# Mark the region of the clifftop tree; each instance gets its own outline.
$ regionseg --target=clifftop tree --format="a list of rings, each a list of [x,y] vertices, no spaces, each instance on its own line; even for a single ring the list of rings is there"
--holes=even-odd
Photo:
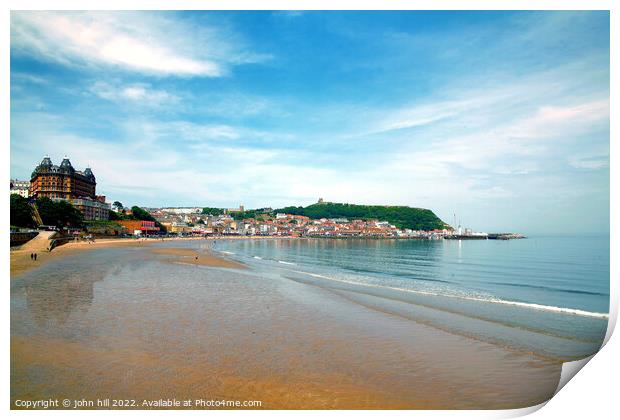
[[[429,209],[414,208],[406,206],[395,206],[363,205],[336,203],[316,203],[306,207],[295,207],[293,206],[275,210],[276,213],[283,213],[306,216],[312,219],[333,218],[361,219],[363,220],[376,219],[388,222],[401,229],[405,228],[417,230],[425,230],[442,229],[449,226],[441,220]]]
[[[36,200],[36,203],[39,213],[44,224],[60,227],[82,227],[84,218],[81,212],[71,204],[65,200],[53,201],[46,197],[41,197]]]
[[[23,227],[36,227],[32,217],[31,210],[27,199],[17,194],[11,194],[10,199],[10,223],[12,226]]]
[[[151,221],[155,222],[155,225],[159,228],[161,232],[167,232],[166,228],[158,221],[148,212],[137,206],[133,206],[131,209],[132,213],[131,219],[138,220]]]

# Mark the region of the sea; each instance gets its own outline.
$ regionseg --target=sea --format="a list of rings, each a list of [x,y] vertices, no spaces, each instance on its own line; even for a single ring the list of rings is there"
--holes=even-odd
[[[294,281],[330,290],[367,307],[467,337],[557,361],[575,360],[595,353],[601,346],[607,329],[610,300],[609,236],[534,236],[523,239],[507,240],[328,239],[220,240],[208,244],[214,251],[244,263],[267,275],[278,275]]]

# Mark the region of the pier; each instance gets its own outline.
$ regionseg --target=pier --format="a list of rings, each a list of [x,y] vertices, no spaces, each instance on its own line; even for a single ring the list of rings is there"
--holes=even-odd
[[[444,239],[455,240],[501,240],[520,239],[527,238],[523,235],[518,233],[478,233],[476,234],[458,234],[448,235],[444,236]]]

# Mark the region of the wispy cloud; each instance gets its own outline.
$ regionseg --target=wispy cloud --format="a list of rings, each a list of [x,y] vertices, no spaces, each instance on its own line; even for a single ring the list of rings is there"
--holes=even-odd
[[[287,18],[294,18],[302,16],[305,12],[302,10],[283,10],[279,11],[273,12],[274,17],[275,16]]]
[[[602,156],[586,157],[573,157],[569,159],[569,164],[575,168],[579,169],[592,170],[596,170],[608,167],[609,165],[609,155],[603,155]]]
[[[149,74],[166,75],[218,77],[227,74],[229,65],[260,62],[269,56],[253,53],[242,46],[240,40],[234,44],[226,41],[227,34],[219,32],[215,25],[206,27],[158,13],[136,12],[120,12],[116,13],[100,12],[15,12],[11,13],[11,30],[12,48],[15,53],[27,53],[43,59],[73,66],[88,65],[100,66],[104,65]]]
[[[11,72],[11,78],[12,82],[21,82],[32,83],[40,85],[44,85],[50,83],[47,79],[33,74],[21,72]]]
[[[166,105],[167,106],[173,106],[179,102],[180,98],[176,95],[164,90],[152,88],[150,84],[146,83],[120,84],[114,84],[100,81],[93,84],[89,89],[90,92],[101,98],[118,103],[124,103],[128,101],[135,105],[138,104],[149,107]]]
[[[122,141],[112,142],[105,138],[87,137],[71,133],[66,119],[43,113],[31,113],[14,116],[14,136],[22,140],[13,146],[13,157],[30,172],[37,159],[30,152],[33,148],[58,159],[67,153],[77,168],[89,165],[93,168],[102,193],[109,193],[112,189],[117,197],[140,204],[154,200],[162,201],[162,205],[191,204],[196,201],[226,205],[231,202],[257,201],[265,205],[283,205],[292,200],[305,200],[317,194],[321,188],[335,178],[336,172],[329,169],[313,167],[310,162],[302,163],[290,161],[284,151],[253,148],[224,141],[234,139],[237,135],[232,127],[202,126],[179,123],[159,124],[155,122],[145,123],[127,122],[122,133]],[[23,123],[28,120],[37,120],[38,124],[30,129]],[[109,160],[109,156],[115,156],[113,166]],[[266,181],[246,183],[250,179]],[[171,143],[170,138],[178,139]]]
[[[170,121],[165,123],[149,121],[143,121],[141,127],[144,131],[149,133],[154,140],[169,142],[173,141],[184,147],[189,147],[193,144],[198,142],[204,144],[214,140],[234,140],[239,138],[241,129],[229,125],[219,124],[198,124],[185,121]],[[132,121],[128,124],[135,124]]]

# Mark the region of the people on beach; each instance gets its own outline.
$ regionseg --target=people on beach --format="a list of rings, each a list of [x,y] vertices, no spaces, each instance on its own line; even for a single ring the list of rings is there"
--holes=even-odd
[[[34,258],[34,253],[31,253],[30,256],[31,260],[35,259]]]
[[[34,261],[38,260],[37,259],[37,253],[34,253]]]

